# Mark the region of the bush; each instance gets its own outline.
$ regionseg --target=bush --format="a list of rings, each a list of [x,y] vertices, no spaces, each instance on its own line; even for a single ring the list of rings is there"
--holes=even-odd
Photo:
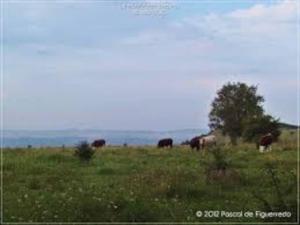
[[[80,143],[76,146],[75,155],[75,156],[79,157],[80,160],[85,161],[90,161],[92,158],[95,152],[89,145],[88,142],[84,141]]]
[[[223,151],[219,148],[213,148],[211,152],[213,156],[213,160],[211,164],[211,168],[217,170],[223,170],[223,171],[227,169],[228,168],[230,163],[228,158],[224,151]]]
[[[216,147],[211,152],[213,156],[213,160],[206,164],[206,168],[205,172],[206,176],[206,182],[209,184],[213,182],[220,182],[226,184],[234,184],[239,182],[240,181],[240,177],[238,172],[232,168],[231,169],[231,164],[230,160],[226,154],[220,148]]]

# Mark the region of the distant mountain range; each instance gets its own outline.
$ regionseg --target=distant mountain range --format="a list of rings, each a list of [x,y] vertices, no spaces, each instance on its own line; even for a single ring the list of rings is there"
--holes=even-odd
[[[47,146],[73,146],[84,140],[91,142],[93,140],[102,138],[106,140],[108,145],[121,145],[125,144],[132,145],[155,145],[159,139],[169,137],[173,138],[174,142],[178,144],[195,136],[202,134],[208,133],[208,129],[188,129],[164,131],[155,131],[139,130],[135,131],[129,130],[108,130],[88,129],[84,130],[76,129],[69,129],[65,130],[4,130],[3,134],[3,147],[24,147],[31,145],[36,147]],[[280,123],[280,128],[285,129],[295,129],[300,128],[296,125],[284,123]]]
[[[25,147],[28,145],[39,147],[40,146],[73,146],[80,142],[85,140],[90,142],[96,139],[104,138],[109,145],[121,145],[125,144],[132,145],[155,145],[159,139],[169,137],[173,138],[174,142],[178,144],[197,135],[208,133],[208,129],[186,129],[182,130],[160,131],[135,131],[113,130],[103,130],[91,129],[87,130],[71,129],[66,130],[42,130],[38,131],[34,130],[4,130],[3,141],[3,147]]]

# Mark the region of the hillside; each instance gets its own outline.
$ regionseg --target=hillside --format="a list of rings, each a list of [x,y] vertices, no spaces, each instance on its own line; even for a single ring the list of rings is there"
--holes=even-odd
[[[299,129],[300,127],[296,125],[285,123],[280,123],[280,128],[283,129]]]

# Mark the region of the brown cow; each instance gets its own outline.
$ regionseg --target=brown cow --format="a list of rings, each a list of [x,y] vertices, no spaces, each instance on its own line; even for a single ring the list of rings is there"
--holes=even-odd
[[[92,147],[99,148],[103,147],[103,145],[104,147],[106,143],[104,139],[97,139],[99,140],[95,140],[92,144]]]
[[[159,148],[168,147],[172,148],[173,146],[173,140],[170,138],[166,138],[168,139],[163,139],[159,140],[157,147]]]
[[[260,148],[259,150],[261,151],[259,152],[263,152],[269,150],[270,152],[271,148],[271,145],[273,141],[273,138],[271,133],[267,133],[269,134],[262,136],[259,142]]]

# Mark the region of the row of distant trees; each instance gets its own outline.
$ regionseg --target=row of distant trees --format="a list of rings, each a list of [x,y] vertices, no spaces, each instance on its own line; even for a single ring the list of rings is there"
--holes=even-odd
[[[233,83],[229,82],[222,87],[217,93],[216,97],[211,104],[212,108],[209,117],[209,127],[214,130],[216,129],[221,130],[224,135],[228,135],[233,145],[237,145],[237,140],[241,138],[245,141],[250,142],[257,142],[261,136],[267,133],[271,133],[276,141],[280,134],[279,119],[275,119],[270,115],[266,114],[263,108],[264,97],[257,93],[257,86],[249,86],[244,83]]]

